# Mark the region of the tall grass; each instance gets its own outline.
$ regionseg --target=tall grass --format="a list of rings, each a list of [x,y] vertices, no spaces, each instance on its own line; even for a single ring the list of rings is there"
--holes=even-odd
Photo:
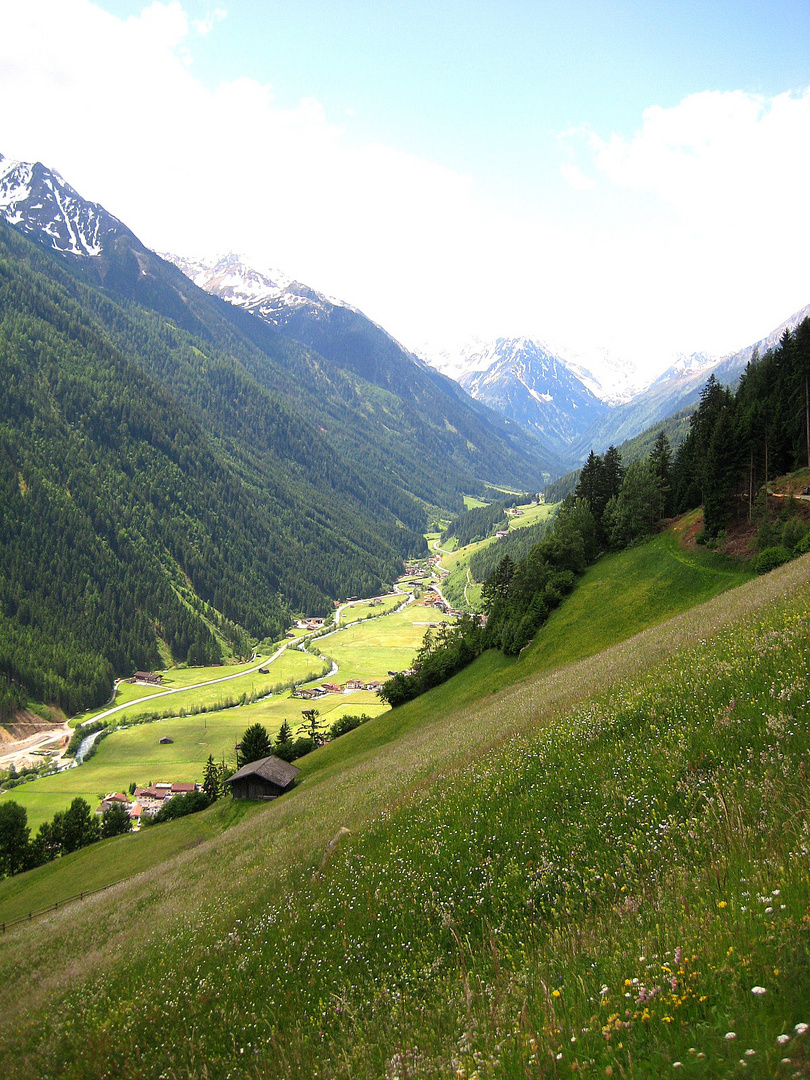
[[[297,792],[183,859],[174,872],[124,886],[118,899],[107,894],[78,917],[86,955],[64,943],[58,917],[7,952],[2,993],[8,1045],[20,1077],[488,1077],[578,1075],[657,1077],[677,1071],[704,1077],[807,1075],[810,1010],[810,682],[810,594],[805,560],[605,654],[416,729],[376,752],[350,753],[384,717],[344,736],[343,768],[310,773]],[[324,842],[340,823],[354,830],[324,858]],[[28,1016],[14,1004],[14,988],[25,985],[32,994]]]

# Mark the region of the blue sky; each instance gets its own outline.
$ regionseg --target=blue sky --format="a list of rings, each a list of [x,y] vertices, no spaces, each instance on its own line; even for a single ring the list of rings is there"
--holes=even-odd
[[[810,150],[810,2],[634,2],[485,0],[385,3],[308,0],[257,2],[34,0],[24,6],[0,0],[5,44],[0,41],[0,92],[17,107],[0,120],[0,153],[45,161],[129,223],[150,246],[194,255],[233,248],[356,304],[409,345],[524,332],[561,344],[596,362],[601,346],[651,372],[684,351],[729,351],[761,336],[810,299],[806,194]]]

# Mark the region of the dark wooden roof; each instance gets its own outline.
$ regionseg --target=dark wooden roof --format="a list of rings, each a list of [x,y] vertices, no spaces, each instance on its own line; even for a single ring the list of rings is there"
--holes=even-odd
[[[231,783],[252,776],[258,776],[275,784],[283,789],[291,784],[300,771],[297,767],[273,755],[246,764],[230,777],[226,782]]]

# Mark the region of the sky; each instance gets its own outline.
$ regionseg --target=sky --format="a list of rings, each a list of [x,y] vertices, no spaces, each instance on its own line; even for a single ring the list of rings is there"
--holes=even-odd
[[[604,350],[651,376],[683,353],[722,355],[757,340],[810,301],[810,0],[212,0],[0,0],[0,154],[53,167],[83,195],[100,202],[154,249],[199,257],[236,250],[260,268],[272,267],[360,308],[410,348],[454,346],[470,337],[533,335],[597,368]]]

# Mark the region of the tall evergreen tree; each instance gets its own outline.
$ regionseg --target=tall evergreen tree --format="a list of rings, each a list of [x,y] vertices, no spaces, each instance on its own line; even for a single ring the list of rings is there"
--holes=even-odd
[[[657,437],[650,455],[650,460],[653,470],[659,481],[659,504],[657,508],[657,516],[659,520],[669,516],[673,513],[672,484],[672,455],[669,440],[664,430],[661,430]]]
[[[10,877],[25,868],[30,829],[27,825],[27,812],[24,807],[13,801],[0,802],[0,873]]]
[[[237,748],[237,766],[240,768],[245,765],[269,756],[272,752],[272,742],[266,729],[261,723],[257,722],[246,729]]]

